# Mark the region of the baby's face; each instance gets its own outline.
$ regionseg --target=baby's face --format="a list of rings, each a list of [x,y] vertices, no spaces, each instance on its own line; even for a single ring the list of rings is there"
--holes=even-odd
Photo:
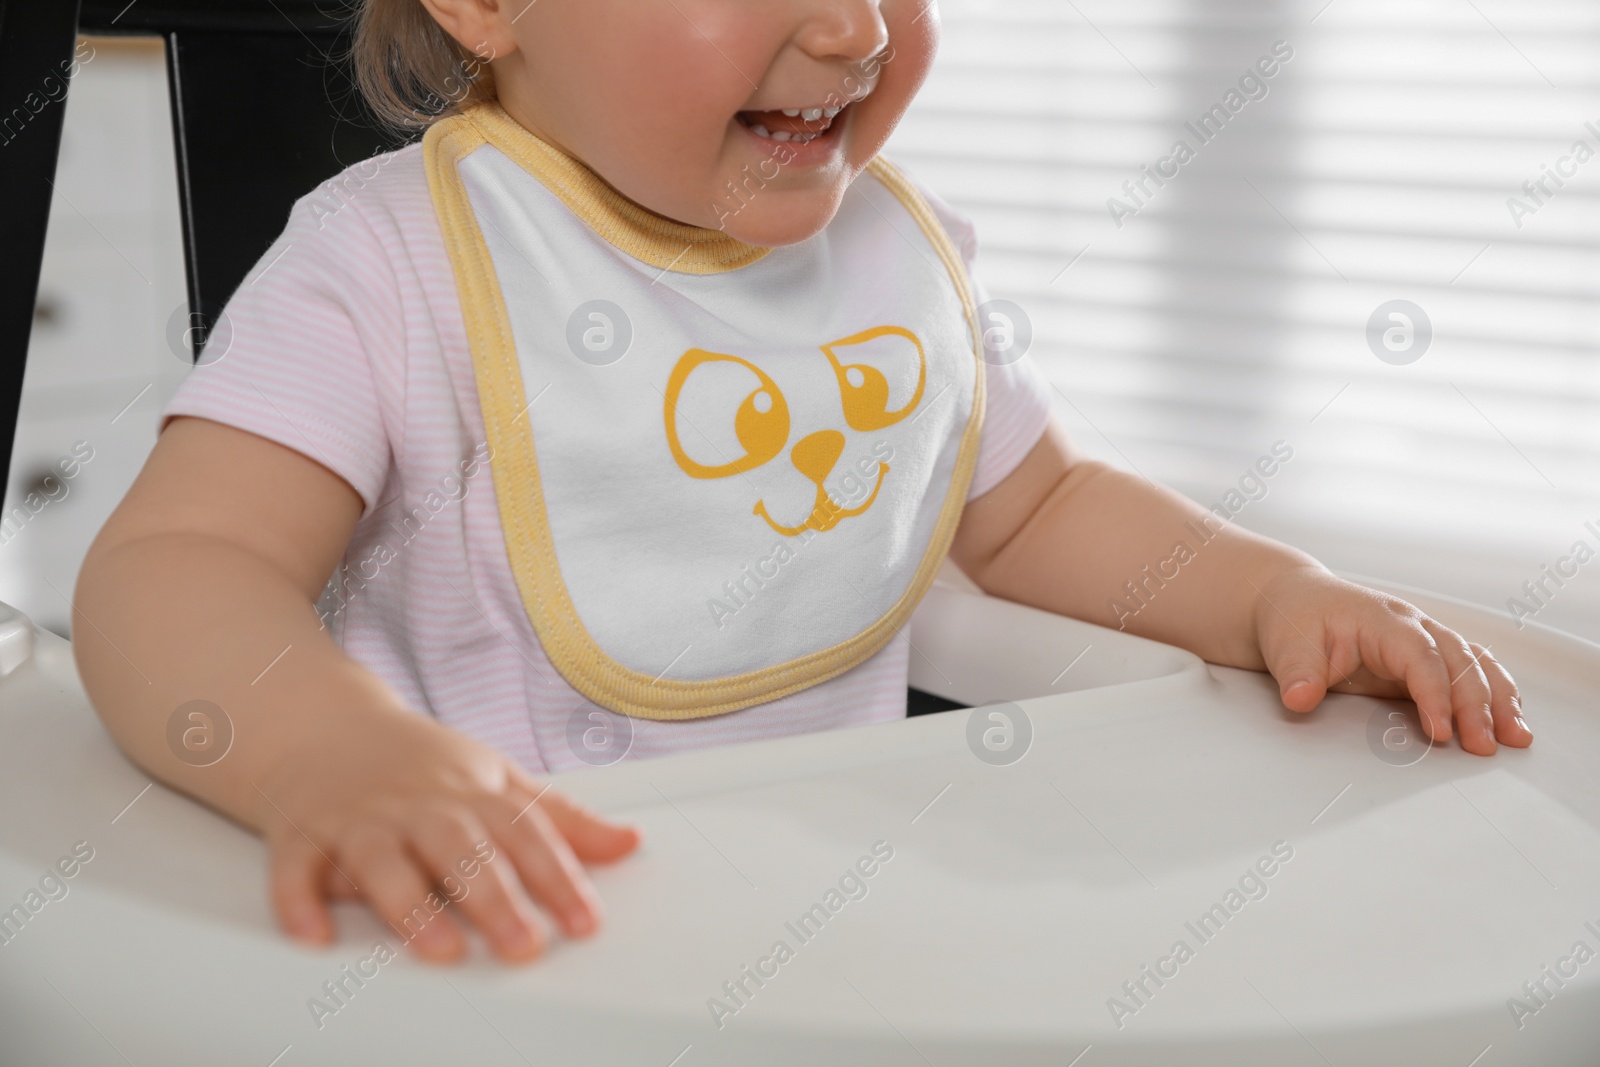
[[[747,243],[772,246],[794,243],[816,234],[832,219],[851,181],[881,149],[925,77],[938,43],[938,16],[933,0],[534,0],[500,0],[498,17],[483,29],[495,55],[493,71],[500,103],[520,124],[579,159],[629,199],[667,218],[719,230]]]

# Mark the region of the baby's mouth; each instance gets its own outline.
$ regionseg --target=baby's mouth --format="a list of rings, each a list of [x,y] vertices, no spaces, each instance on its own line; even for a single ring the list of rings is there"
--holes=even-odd
[[[750,110],[738,112],[736,118],[744,126],[760,137],[777,142],[807,143],[827,133],[848,105],[842,107],[820,106],[767,110]]]

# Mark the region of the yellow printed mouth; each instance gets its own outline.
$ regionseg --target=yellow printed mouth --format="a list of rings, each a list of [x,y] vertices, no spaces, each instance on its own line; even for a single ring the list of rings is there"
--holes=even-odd
[[[880,462],[876,482],[870,495],[861,505],[851,509],[845,509],[834,503],[821,483],[817,483],[816,504],[804,523],[791,527],[782,525],[774,521],[768,513],[763,500],[758,500],[752,512],[763,518],[771,528],[785,536],[797,536],[808,528],[818,532],[828,532],[843,520],[867,512],[875,500],[890,468],[888,464]]]

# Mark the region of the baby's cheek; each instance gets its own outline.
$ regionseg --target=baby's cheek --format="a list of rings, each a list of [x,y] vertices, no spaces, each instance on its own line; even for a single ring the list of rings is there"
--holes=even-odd
[[[542,128],[628,196],[658,211],[662,191],[669,195],[686,170],[711,166],[721,147],[728,122],[752,92],[751,79],[759,79],[782,43],[758,32],[771,23],[764,6],[741,0],[677,0],[673,3],[640,3],[636,0],[585,0],[581,3],[535,4],[518,21],[518,47],[526,54],[526,76],[498,81],[499,91],[519,94],[522,113],[535,119]],[[661,189],[654,198],[642,184]]]
[[[734,114],[744,107],[769,70],[785,39],[768,6],[743,0],[677,0],[673,3],[640,3],[636,0],[587,0],[572,7],[608,12],[596,54],[584,57],[591,65],[596,100],[604,100],[605,110],[619,114],[635,134],[663,140],[700,140],[713,130],[720,135]],[[589,18],[603,17],[590,11]]]
[[[714,204],[729,193],[725,182],[750,178],[725,160],[734,120],[752,90],[727,61],[714,53],[708,62],[706,39],[678,40],[630,67],[617,60],[613,78],[595,88],[595,98],[582,104],[572,148],[618,191],[656,213],[698,226],[716,227]]]
[[[883,78],[890,79],[890,87],[910,97],[914,95],[928,74],[939,47],[941,32],[936,3],[928,0],[884,0],[881,9],[889,36],[889,42],[881,68]]]
[[[876,83],[869,95],[854,103],[847,162],[853,170],[863,168],[877,155],[907,110],[928,75],[939,41],[937,17],[930,17],[935,4],[927,4],[930,15],[919,17],[924,1],[885,0],[882,9],[889,36],[888,46],[875,58],[857,66],[869,79],[875,75]]]

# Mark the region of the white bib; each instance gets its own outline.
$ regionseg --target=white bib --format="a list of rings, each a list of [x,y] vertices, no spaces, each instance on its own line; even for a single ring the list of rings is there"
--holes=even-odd
[[[797,245],[768,250],[656,216],[621,196],[581,164],[536,138],[491,102],[435,124],[423,139],[430,188],[455,271],[492,459],[492,473],[510,562],[532,624],[552,664],[577,691],[614,712],[655,719],[694,719],[765,702],[836,676],[879,651],[910,616],[949,548],[975,465],[983,408],[983,365],[968,281],[958,255],[925,201],[881,159],[856,181],[825,231]]]

